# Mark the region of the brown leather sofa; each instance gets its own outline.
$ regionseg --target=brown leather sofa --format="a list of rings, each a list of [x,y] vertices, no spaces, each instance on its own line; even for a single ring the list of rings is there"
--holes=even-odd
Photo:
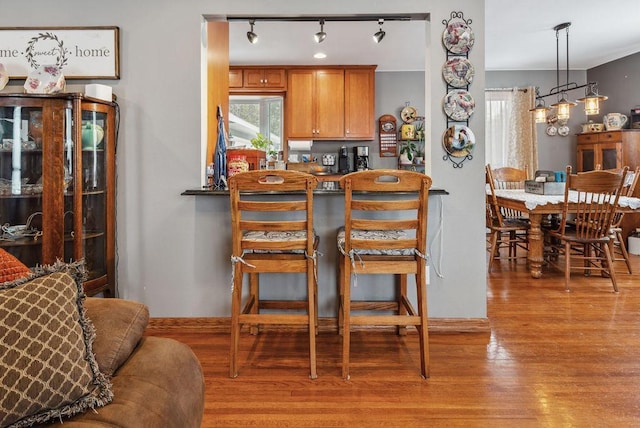
[[[152,427],[177,428],[200,427],[204,408],[204,379],[201,365],[192,350],[186,345],[168,338],[142,336],[149,319],[148,307],[140,303],[119,299],[87,298],[85,302],[86,311],[96,330],[96,337],[93,347],[100,370],[112,379],[114,399],[111,403],[58,423],[51,424],[46,427],[61,426],[68,428],[93,427]]]

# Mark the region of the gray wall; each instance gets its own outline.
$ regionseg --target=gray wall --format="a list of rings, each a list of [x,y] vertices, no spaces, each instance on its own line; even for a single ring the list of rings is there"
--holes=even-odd
[[[588,70],[587,74],[589,81],[594,81],[598,82],[598,92],[607,96],[610,98],[601,105],[601,116],[595,121],[599,121],[604,114],[614,112],[622,113],[629,116],[631,107],[640,106],[640,52],[620,59]],[[628,122],[626,127],[629,127]]]
[[[465,318],[486,317],[486,263],[484,225],[483,139],[484,129],[484,0],[437,1],[407,0],[400,3],[332,0],[321,2],[201,0],[178,2],[167,0],[116,0],[100,4],[99,13],[84,0],[34,0],[27,2],[11,2],[2,8],[0,27],[118,25],[121,30],[121,80],[98,82],[112,85],[122,110],[117,165],[117,271],[120,296],[141,301],[149,305],[152,316],[228,316],[230,312],[230,267],[225,234],[228,203],[218,198],[180,196],[181,191],[199,186],[203,175],[201,153],[204,99],[202,57],[202,15],[249,14],[363,14],[413,12],[431,12],[425,47],[419,40],[407,44],[408,52],[425,48],[428,67],[425,73],[425,114],[428,118],[427,141],[434,185],[451,193],[431,208],[442,212],[444,222],[439,233],[442,237],[442,277],[432,275],[429,291],[429,310],[432,317]],[[439,72],[446,58],[441,42],[444,21],[452,11],[464,11],[465,18],[472,18],[476,41],[470,56],[477,72],[470,91],[478,104],[469,124],[478,138],[474,159],[465,163],[463,168],[453,168],[450,162],[442,160],[443,152],[440,141],[447,124],[440,104],[446,88]],[[81,91],[85,82],[70,82],[68,91]],[[13,82],[6,91],[22,91],[22,82]]]
[[[567,137],[558,136],[548,136],[545,131],[547,124],[536,124],[538,144],[539,169],[550,170],[564,170],[567,165],[571,165],[575,170],[576,164],[576,133],[581,132],[581,124],[587,121],[582,105],[578,104],[572,111],[568,125],[571,129],[571,133]],[[544,95],[557,85],[556,74],[555,70],[551,71],[486,71],[486,88],[503,88],[533,86],[539,87],[540,93]],[[570,80],[580,85],[586,82],[586,71],[570,71]],[[585,95],[581,89],[569,92],[569,99],[574,100]],[[547,106],[557,101],[555,95],[544,99]],[[566,79],[564,73],[561,69],[560,84],[564,84]]]

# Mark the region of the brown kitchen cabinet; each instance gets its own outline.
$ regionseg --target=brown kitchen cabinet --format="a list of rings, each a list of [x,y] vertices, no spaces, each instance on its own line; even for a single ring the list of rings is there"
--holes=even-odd
[[[80,94],[67,93],[56,95],[4,94],[0,95],[0,198],[0,216],[3,226],[0,237],[0,246],[30,267],[54,263],[58,259],[66,262],[84,259],[88,276],[84,284],[85,291],[89,296],[101,293],[107,297],[115,297],[115,158],[116,104],[88,98]]]
[[[344,69],[291,69],[288,73],[288,85],[286,105],[287,138],[316,139],[344,139],[344,113],[345,109],[344,102]]]
[[[617,130],[615,131],[609,131],[589,133],[582,133],[577,135],[577,168],[578,172],[589,171],[595,169],[596,165],[601,165],[602,169],[615,169],[627,166],[632,169],[640,164],[640,130]]]
[[[589,171],[595,169],[596,165],[601,165],[602,169],[619,169],[627,165],[631,171],[640,165],[640,129],[626,129],[622,130],[577,134],[577,172]],[[622,227],[625,238],[640,225],[640,214],[626,214],[623,220]],[[634,196],[640,197],[640,186],[636,186]]]
[[[375,67],[371,67],[358,69],[345,69],[345,138],[357,140],[373,140],[375,136]]]
[[[242,67],[243,68],[230,67],[229,74],[229,88],[233,91],[285,91],[287,88],[287,77],[286,69],[282,68],[264,68]]]

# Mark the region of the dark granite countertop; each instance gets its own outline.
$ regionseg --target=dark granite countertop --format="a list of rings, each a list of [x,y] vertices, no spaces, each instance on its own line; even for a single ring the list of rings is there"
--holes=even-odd
[[[339,188],[338,182],[325,181],[319,183],[318,187],[314,192],[315,195],[327,195],[344,194],[344,190]],[[181,195],[194,196],[229,196],[229,190],[212,190],[208,188],[203,188],[201,189],[188,189],[181,193]],[[446,195],[450,194],[446,190],[437,188],[431,188],[429,191],[429,195]],[[300,192],[290,192],[293,193],[302,193]]]

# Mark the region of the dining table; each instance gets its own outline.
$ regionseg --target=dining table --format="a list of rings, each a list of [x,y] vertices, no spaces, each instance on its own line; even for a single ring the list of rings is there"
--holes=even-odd
[[[528,262],[530,273],[533,278],[541,278],[542,273],[544,242],[544,234],[540,224],[550,215],[562,213],[565,194],[554,195],[529,193],[521,189],[495,189],[498,205],[528,214],[530,225],[530,230],[528,236]],[[640,198],[620,196],[619,201],[618,211],[627,213],[640,212]],[[570,190],[568,196],[568,213],[576,212],[578,199],[577,192]]]

